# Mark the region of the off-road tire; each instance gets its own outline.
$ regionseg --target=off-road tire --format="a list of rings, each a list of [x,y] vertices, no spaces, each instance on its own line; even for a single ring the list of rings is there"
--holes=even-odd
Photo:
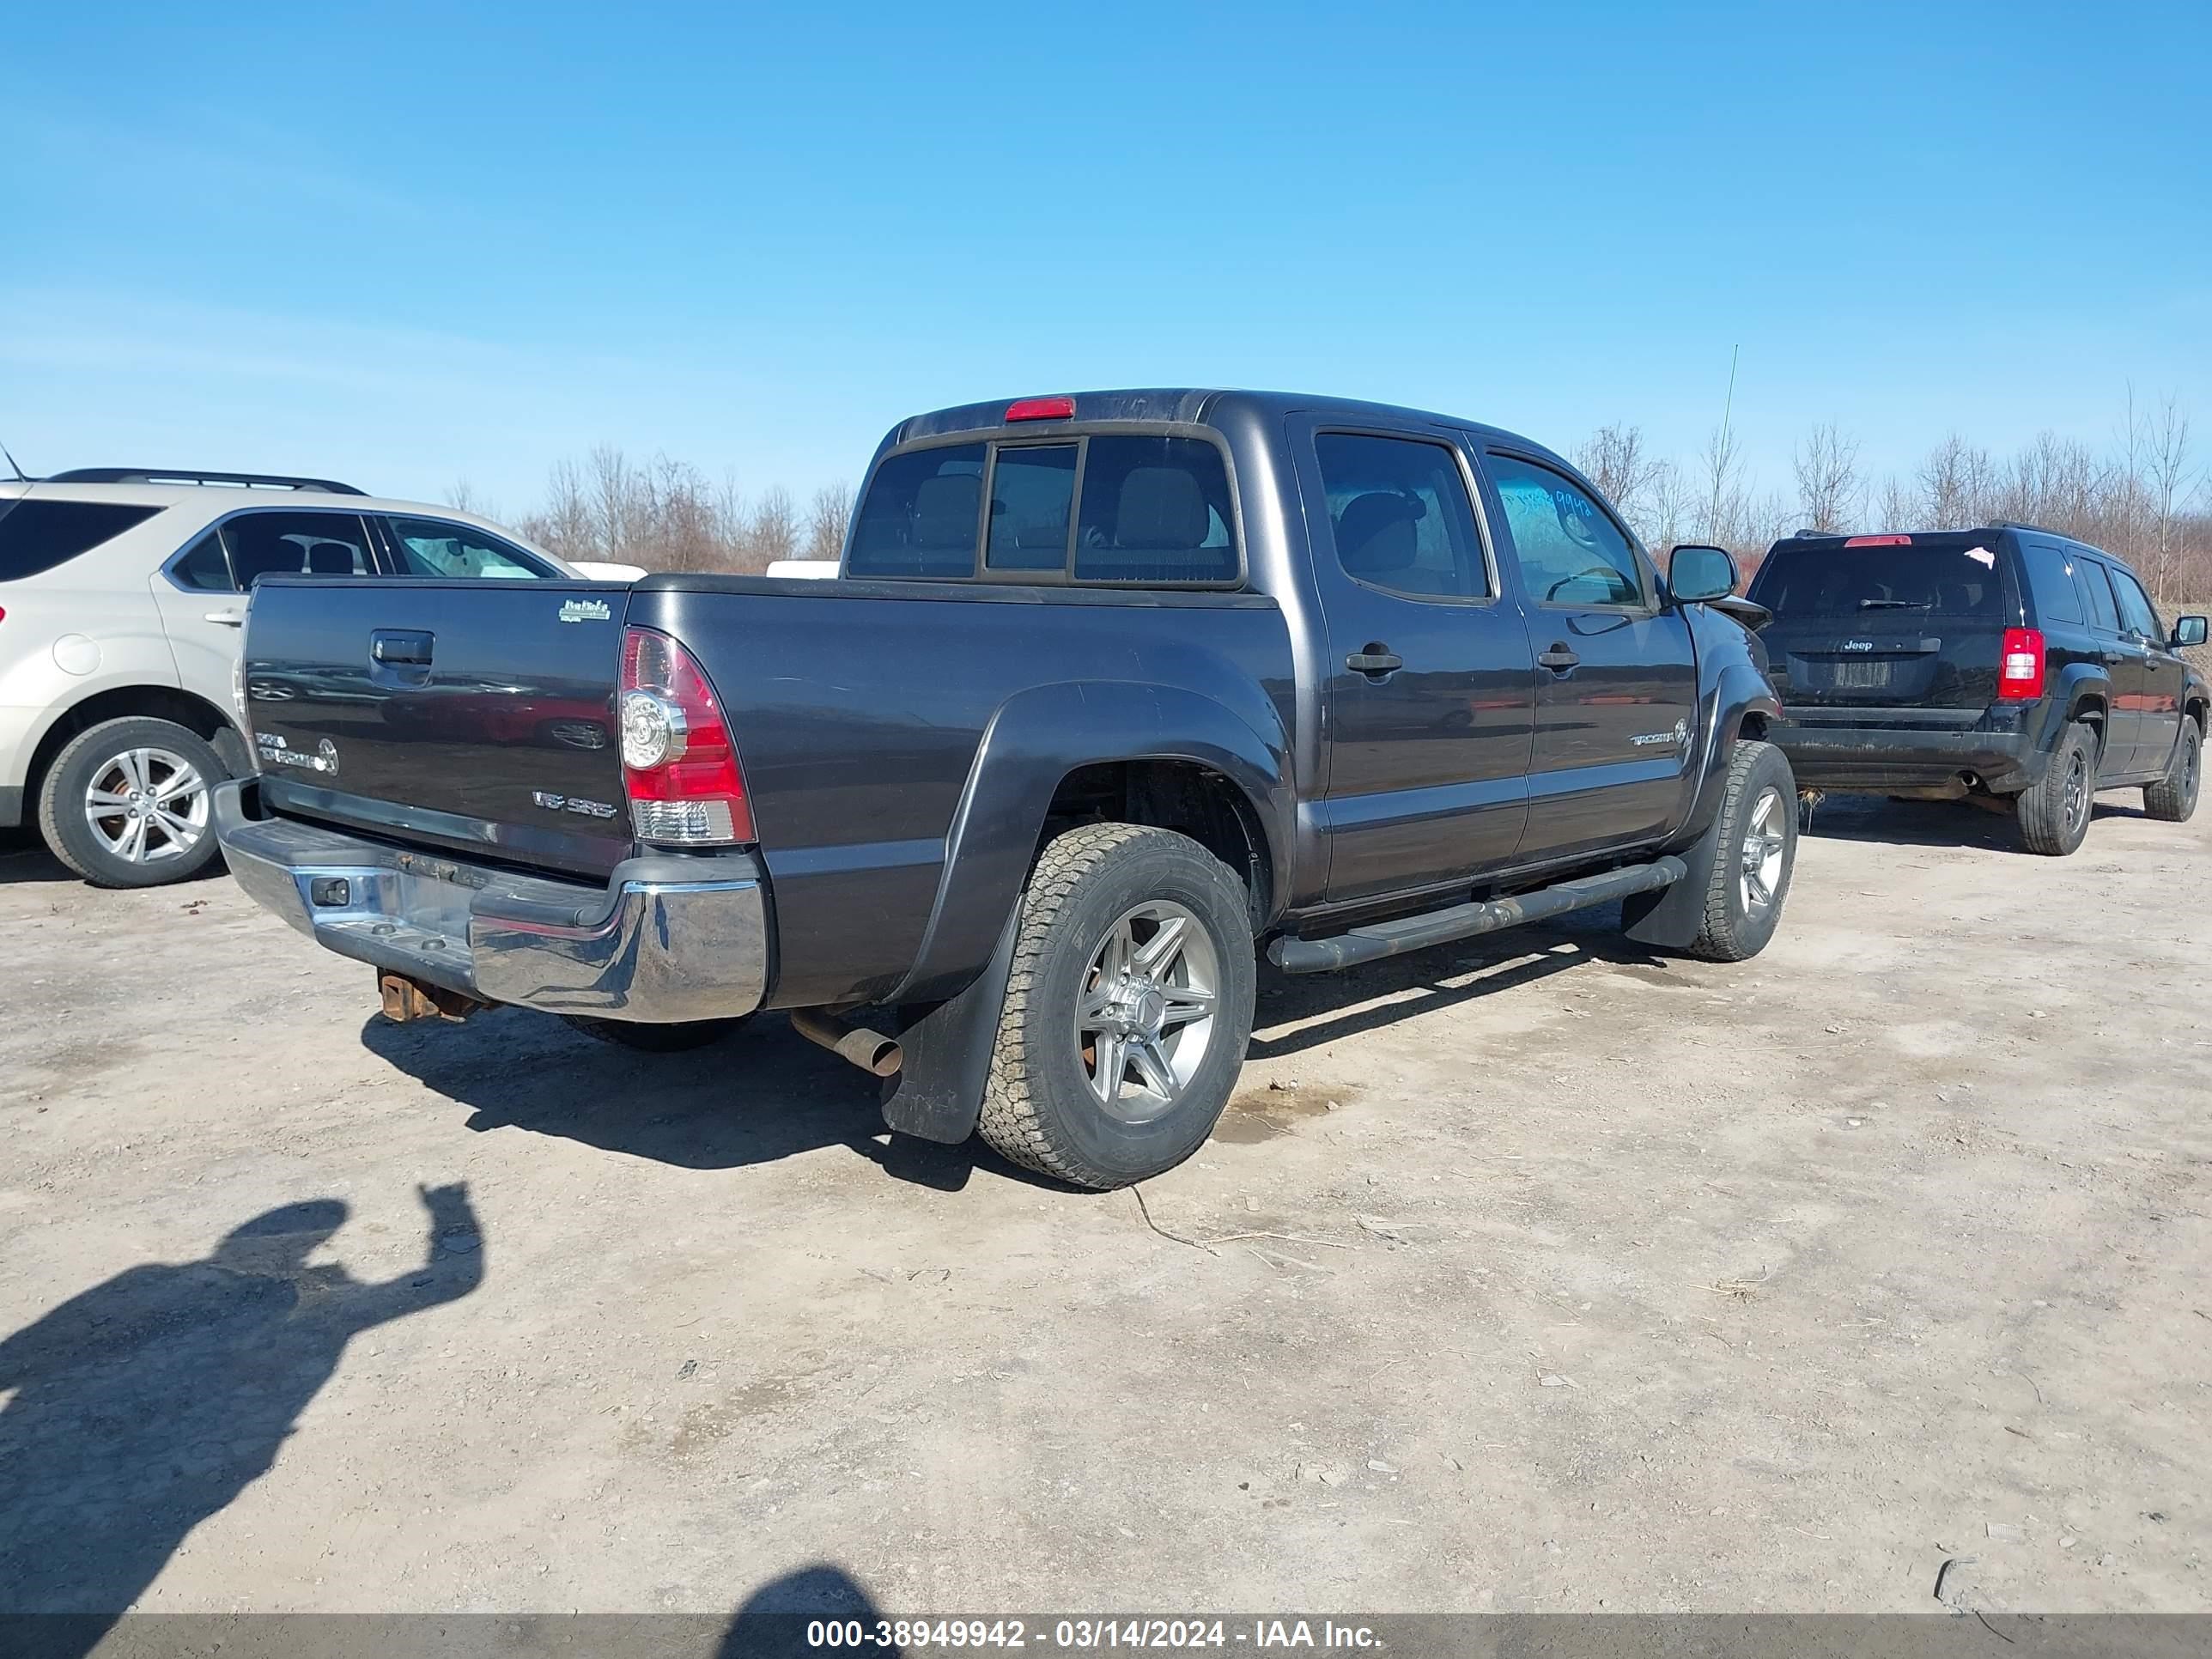
[[[156,717],[131,716],[100,722],[74,737],[55,757],[40,786],[38,824],[48,848],[61,863],[94,886],[113,889],[148,888],[188,879],[206,869],[220,851],[211,817],[194,845],[175,855],[135,864],[118,855],[87,817],[86,792],[98,773],[119,755],[143,748],[167,751],[196,768],[209,790],[232,776],[228,768],[209,743],[185,726]]]
[[[750,1016],[686,1022],[660,1023],[617,1020],[576,1015],[563,1015],[559,1017],[574,1030],[603,1042],[641,1052],[669,1054],[695,1050],[726,1039],[749,1021]]]
[[[2196,720],[2185,714],[2179,744],[2166,778],[2143,789],[2146,816],[2154,820],[2174,823],[2188,822],[2195,811],[2201,783],[2203,732]]]
[[[1800,833],[1796,780],[1787,758],[1776,746],[1758,739],[1739,738],[1733,746],[1717,823],[1717,849],[1709,873],[1700,928],[1687,953],[1708,960],[1735,963],[1757,955],[1772,939],[1788,895]],[[1745,898],[1746,842],[1760,804],[1771,793],[1776,799],[1769,832],[1781,835],[1779,875],[1773,880],[1771,900],[1759,908],[1747,905]]]
[[[1022,898],[1013,960],[977,1132],[988,1146],[1012,1162],[1076,1186],[1103,1192],[1150,1178],[1181,1163],[1205,1143],[1224,1108],[1241,1068],[1251,1028],[1256,970],[1247,891],[1233,872],[1197,842],[1175,831],[1109,822],[1071,830],[1050,842],[1036,860]],[[1078,1000],[1094,954],[1113,925],[1133,907],[1164,899],[1188,908],[1206,930],[1220,967],[1213,1026],[1197,1071],[1168,1112],[1146,1122],[1130,1123],[1109,1115],[1091,1088],[1073,1025]]]
[[[2015,811],[2020,837],[2027,852],[2046,856],[2069,856],[2083,843],[2093,813],[2099,756],[2096,731],[2084,721],[2070,723],[2062,735],[2040,779],[2017,797]],[[2078,779],[2081,793],[2069,803],[2069,780]]]

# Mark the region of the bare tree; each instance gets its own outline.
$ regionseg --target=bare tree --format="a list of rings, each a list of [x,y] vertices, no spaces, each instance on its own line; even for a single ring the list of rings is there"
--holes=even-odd
[[[2155,516],[2155,537],[2147,564],[2154,596],[2163,602],[2182,597],[2174,587],[2178,569],[2177,520],[2190,493],[2191,422],[2174,396],[2169,393],[2148,423],[2144,471],[2150,506]]]
[[[1990,516],[1989,502],[1992,491],[1992,471],[1987,452],[1971,447],[1956,433],[1948,435],[1925,457],[1916,474],[1920,490],[1920,517],[1925,528],[1960,527],[1978,523]]]
[[[1644,518],[1661,463],[1648,452],[1640,427],[1618,423],[1601,428],[1576,452],[1577,465],[1624,516],[1635,524]]]
[[[799,532],[798,516],[789,493],[779,485],[764,493],[747,519],[743,539],[744,568],[755,571],[764,570],[770,562],[796,557]]]
[[[810,504],[805,530],[805,558],[832,562],[842,557],[853,509],[853,495],[848,487],[833,484],[817,490]]]
[[[1709,543],[1735,548],[1741,539],[1738,533],[1747,508],[1741,481],[1742,467],[1739,440],[1725,422],[1712,428],[1702,456],[1702,478],[1707,501],[1705,532]]]
[[[1857,469],[1858,441],[1842,434],[1833,423],[1817,424],[1796,447],[1794,462],[1798,512],[1805,528],[1833,533],[1849,528],[1860,514],[1864,492]]]

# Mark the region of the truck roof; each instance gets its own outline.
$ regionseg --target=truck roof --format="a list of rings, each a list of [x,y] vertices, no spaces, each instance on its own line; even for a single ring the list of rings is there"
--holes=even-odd
[[[1556,462],[1564,460],[1547,447],[1508,430],[1461,416],[1414,408],[1319,394],[1228,388],[1099,389],[1072,393],[1075,421],[1164,421],[1210,425],[1231,410],[1270,417],[1300,412],[1358,418],[1364,416],[1447,426],[1512,444]],[[1007,398],[952,406],[911,416],[893,428],[885,447],[959,433],[998,428],[1006,424],[1007,410],[1021,398]]]

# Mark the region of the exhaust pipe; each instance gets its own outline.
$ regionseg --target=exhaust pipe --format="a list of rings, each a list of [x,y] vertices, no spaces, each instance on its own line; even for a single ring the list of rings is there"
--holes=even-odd
[[[898,1073],[902,1061],[899,1042],[872,1029],[858,1026],[817,1009],[793,1010],[788,1016],[793,1028],[801,1036],[877,1077],[888,1078]]]

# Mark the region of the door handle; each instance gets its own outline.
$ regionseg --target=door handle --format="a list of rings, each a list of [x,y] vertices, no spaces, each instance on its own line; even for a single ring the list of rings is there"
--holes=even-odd
[[[204,614],[204,621],[233,628],[241,628],[246,619],[244,612],[236,609],[216,610]]]
[[[371,655],[374,661],[386,665],[426,666],[431,663],[434,635],[427,632],[377,631],[371,637]]]
[[[1346,659],[1346,668],[1379,680],[1403,666],[1402,659],[1380,641],[1371,641],[1361,651],[1349,654]]]
[[[1582,659],[1563,642],[1554,644],[1552,647],[1538,655],[1536,661],[1540,666],[1563,676],[1579,665]]]

